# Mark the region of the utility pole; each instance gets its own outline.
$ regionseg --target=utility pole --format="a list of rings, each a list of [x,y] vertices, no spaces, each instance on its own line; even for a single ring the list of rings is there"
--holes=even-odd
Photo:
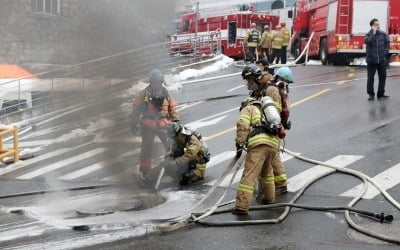
[[[197,36],[198,32],[198,23],[199,7],[199,1],[197,1],[196,3],[196,7],[195,24],[195,34],[194,41],[195,39],[194,45],[193,58],[194,62],[196,62],[197,50],[198,34]]]

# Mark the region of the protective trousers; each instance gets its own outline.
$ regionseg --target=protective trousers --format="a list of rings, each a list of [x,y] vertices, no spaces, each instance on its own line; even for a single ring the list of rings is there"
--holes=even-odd
[[[281,159],[279,152],[277,153],[276,153],[274,158],[272,162],[272,165],[274,176],[275,187],[282,187],[287,186],[287,176],[286,171]]]
[[[247,211],[249,210],[250,205],[253,194],[258,176],[261,176],[261,196],[260,198],[262,203],[273,203],[275,200],[275,193],[274,176],[272,167],[272,163],[274,158],[277,153],[277,150],[270,146],[262,144],[249,149],[246,157],[245,168],[238,189],[236,199],[236,209]]]
[[[281,56],[280,59],[281,57],[281,62],[282,64],[286,64],[287,60],[287,46],[282,46],[281,52]]]
[[[169,146],[169,142],[167,133],[166,129],[153,129],[142,125],[141,130],[142,143],[141,147],[140,164],[140,171],[147,170],[151,169],[151,160],[153,148],[154,140],[156,135],[159,137],[165,148],[165,150],[168,150]]]
[[[279,64],[279,63],[281,60],[281,53],[282,55],[281,49],[277,49],[273,48],[273,54],[271,58],[270,64]],[[275,60],[276,58],[276,62],[274,62]]]

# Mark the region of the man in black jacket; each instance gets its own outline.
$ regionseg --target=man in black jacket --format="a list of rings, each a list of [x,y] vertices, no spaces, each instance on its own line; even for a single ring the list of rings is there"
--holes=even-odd
[[[385,95],[385,89],[387,56],[389,51],[389,39],[388,35],[384,32],[380,30],[379,25],[379,20],[374,18],[370,22],[371,30],[367,33],[365,37],[366,51],[366,57],[368,77],[367,84],[367,92],[369,96],[368,100],[373,100],[375,95],[374,88],[374,80],[375,72],[378,71],[379,79],[379,83],[377,95],[377,99],[385,99],[390,96]]]

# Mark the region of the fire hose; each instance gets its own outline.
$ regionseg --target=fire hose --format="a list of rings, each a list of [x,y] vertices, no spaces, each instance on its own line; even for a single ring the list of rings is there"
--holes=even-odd
[[[263,205],[251,207],[250,210],[265,210],[283,207],[286,209],[277,219],[237,221],[208,221],[203,219],[209,216],[233,211],[230,209],[216,210],[227,205],[234,203],[234,200],[229,202],[221,203],[226,194],[229,189],[226,189],[216,203],[201,213],[191,213],[190,217],[186,213],[180,217],[172,218],[159,225],[154,227],[152,231],[159,232],[167,232],[176,230],[191,223],[196,223],[209,226],[239,226],[248,225],[271,224],[278,224],[287,218],[292,208],[297,208],[318,211],[345,211],[345,218],[350,227],[359,232],[377,239],[393,243],[400,244],[400,238],[386,235],[370,230],[355,223],[350,216],[350,212],[376,219],[382,223],[389,223],[393,221],[393,216],[382,213],[376,213],[354,208],[357,202],[361,200],[367,190],[368,182],[377,188],[380,193],[395,207],[400,210],[400,204],[395,200],[373,180],[361,172],[349,169],[345,169],[298,155],[286,149],[283,151],[300,160],[310,163],[327,167],[333,169],[337,172],[357,177],[363,182],[364,187],[360,194],[356,197],[346,206],[319,206],[300,204],[295,203],[304,193],[307,188],[317,181],[333,173],[322,174],[306,183],[300,191],[294,196],[290,202],[267,205]],[[200,202],[189,211],[192,211],[205,201],[225,177],[230,170],[234,169],[234,173],[229,183],[230,187],[240,167],[244,160],[246,154],[244,153],[235,164],[229,164],[227,168],[210,190]]]

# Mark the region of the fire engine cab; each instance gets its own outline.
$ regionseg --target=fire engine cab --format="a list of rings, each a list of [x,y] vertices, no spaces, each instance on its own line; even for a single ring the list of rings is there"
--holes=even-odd
[[[247,8],[241,8],[237,10],[220,11],[219,13],[199,13],[196,19],[196,13],[192,13],[184,14],[181,18],[178,26],[178,30],[177,34],[171,36],[171,53],[178,53],[183,54],[188,53],[192,53],[196,50],[198,55],[209,55],[214,53],[219,50],[222,53],[230,57],[237,58],[243,57],[247,50],[244,48],[243,41],[246,34],[250,28],[250,23],[256,23],[259,31],[263,31],[263,26],[267,24],[271,27],[275,27],[279,22],[279,16],[255,12],[251,5]]]
[[[309,52],[309,57],[314,58],[319,58],[324,65],[330,62],[335,65],[348,64],[355,58],[366,56],[366,47],[364,43],[364,35],[371,29],[369,23],[371,19],[376,18],[380,21],[380,29],[388,33],[390,40],[390,54],[400,53],[400,0],[298,0],[295,7],[293,23],[293,36],[291,45],[292,52],[296,58],[309,40],[310,33],[315,32],[314,36],[311,42]]]

